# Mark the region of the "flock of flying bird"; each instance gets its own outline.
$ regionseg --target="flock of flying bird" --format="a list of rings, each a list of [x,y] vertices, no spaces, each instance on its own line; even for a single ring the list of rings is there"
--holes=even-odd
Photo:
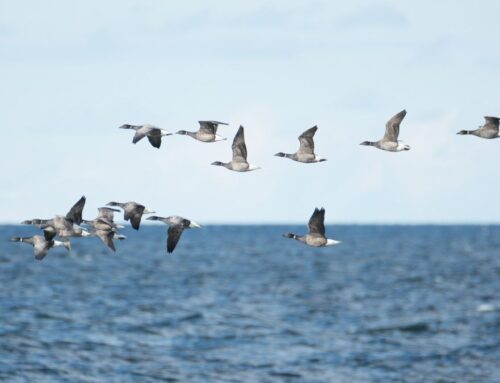
[[[92,220],[83,220],[82,215],[86,200],[84,195],[69,211],[65,216],[58,215],[51,219],[32,219],[21,222],[36,226],[43,230],[43,235],[35,235],[31,237],[12,237],[11,241],[28,243],[34,247],[35,259],[42,260],[52,247],[64,246],[69,252],[71,248],[69,237],[99,237],[111,250],[115,251],[114,240],[126,239],[117,231],[124,226],[114,223],[114,213],[119,211],[116,207],[123,209],[124,219],[130,222],[134,229],[139,230],[142,215],[156,213],[135,202],[110,202],[104,207],[98,209],[98,216]],[[308,232],[305,236],[286,232],[283,237],[294,239],[312,247],[333,246],[341,242],[326,237],[324,224],[325,210],[316,208],[308,223]],[[385,133],[382,139],[374,142],[364,141],[360,145],[373,146],[384,151],[397,152],[410,150],[410,146],[398,140],[400,125],[406,115],[406,110],[402,110],[387,121]],[[261,168],[248,163],[243,126],[240,126],[233,140],[232,147],[232,160],[228,162],[215,161],[212,165],[221,166],[233,171],[246,172]],[[274,155],[303,163],[314,163],[327,161],[314,153],[314,135],[319,127],[315,126],[303,132],[298,138],[300,143],[299,149],[291,154],[280,152]],[[184,229],[201,227],[196,222],[179,216],[170,216],[166,217],[150,216],[147,220],[160,221],[169,226],[167,234],[167,253],[173,252]],[[133,139],[134,145],[146,136],[153,147],[160,148],[163,136],[173,135],[164,129],[151,125],[132,125],[126,124],[119,127],[123,129],[131,129],[135,131]],[[218,125],[229,125],[218,121],[199,121],[200,127],[196,132],[180,130],[176,134],[189,136],[199,141],[209,143],[226,140],[217,134]],[[485,123],[476,130],[460,130],[457,135],[473,135],[486,139],[500,138],[498,117],[484,116]],[[61,240],[55,240],[57,235]]]

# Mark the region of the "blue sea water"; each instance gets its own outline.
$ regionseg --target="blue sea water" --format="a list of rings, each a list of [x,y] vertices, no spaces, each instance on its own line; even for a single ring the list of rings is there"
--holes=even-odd
[[[273,226],[209,226],[185,232],[175,252],[168,256],[165,247],[165,226],[144,226],[137,232],[126,228],[127,241],[116,242],[117,251],[114,255],[96,238],[74,239],[72,252],[68,254],[61,248],[53,249],[43,261],[35,261],[31,246],[7,241],[13,235],[32,235],[36,228],[16,226],[0,226],[0,328],[0,380],[8,382],[391,382],[500,382],[500,226],[379,226],[347,225],[326,228],[331,237],[344,241],[334,248],[313,249],[280,236],[285,231],[303,232],[305,227]]]

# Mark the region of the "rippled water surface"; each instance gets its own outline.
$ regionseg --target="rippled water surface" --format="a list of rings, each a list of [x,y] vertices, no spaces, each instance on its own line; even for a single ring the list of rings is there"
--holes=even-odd
[[[28,227],[2,226],[0,247],[0,380],[11,382],[409,382],[500,382],[500,226],[339,226],[326,228],[332,237],[344,242],[333,248],[313,249],[279,236],[289,230],[303,232],[306,227],[264,226],[211,226],[185,232],[174,255],[167,255],[165,247],[165,227],[142,227],[140,231],[124,230],[129,239],[117,243],[117,254],[110,253],[98,239],[75,239],[69,256],[64,249],[53,249],[43,261],[35,261],[31,247],[6,241],[13,235],[32,235],[35,229]]]

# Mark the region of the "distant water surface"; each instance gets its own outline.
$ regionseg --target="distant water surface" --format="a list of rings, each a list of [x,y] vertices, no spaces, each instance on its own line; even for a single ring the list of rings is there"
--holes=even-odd
[[[37,229],[23,226],[0,226],[0,380],[8,382],[270,382],[500,382],[500,226],[336,226],[326,228],[331,237],[344,241],[334,248],[313,249],[280,236],[285,231],[305,232],[306,227],[274,226],[211,226],[185,232],[174,254],[166,255],[164,226],[143,226],[139,232],[126,229],[127,240],[116,243],[117,251],[114,255],[97,239],[75,239],[69,256],[64,249],[53,249],[43,262],[35,261],[31,246],[7,241],[13,235],[33,235]]]

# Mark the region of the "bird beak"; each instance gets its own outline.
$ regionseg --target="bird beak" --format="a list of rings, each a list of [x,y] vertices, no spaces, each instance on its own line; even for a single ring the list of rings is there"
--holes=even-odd
[[[199,228],[202,226],[197,223],[193,221],[192,220],[189,226],[191,228]]]

